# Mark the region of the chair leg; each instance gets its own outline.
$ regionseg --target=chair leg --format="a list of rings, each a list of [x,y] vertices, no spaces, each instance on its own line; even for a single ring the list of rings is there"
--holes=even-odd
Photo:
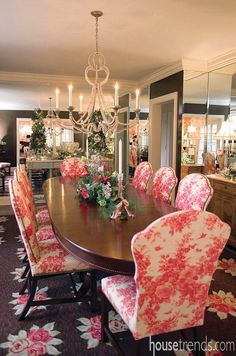
[[[37,279],[36,277],[32,277],[31,287],[29,292],[30,294],[27,302],[18,320],[21,321],[24,319],[30,308],[36,292],[37,286]]]
[[[91,312],[93,313],[98,311],[97,291],[97,275],[96,270],[92,270],[91,273],[90,277],[91,279]]]
[[[27,262],[27,265],[26,265],[24,270],[21,276],[21,279],[27,278],[26,277],[30,268],[29,262]]]
[[[23,265],[25,263],[27,263],[28,259],[28,258],[27,254],[26,254],[22,261]]]
[[[101,340],[103,343],[107,342],[108,338],[108,337],[105,331],[105,328],[109,328],[108,321],[109,323],[109,304],[105,295],[102,292],[102,301],[101,299],[102,306],[101,323]]]
[[[19,293],[19,295],[25,294],[24,293],[26,290],[29,283],[29,276],[28,276],[25,281]],[[30,288],[27,289],[30,290]]]

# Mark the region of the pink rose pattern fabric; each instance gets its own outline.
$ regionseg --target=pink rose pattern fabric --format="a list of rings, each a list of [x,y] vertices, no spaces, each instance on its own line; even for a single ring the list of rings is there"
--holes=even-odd
[[[201,174],[195,173],[186,176],[180,181],[176,198],[175,205],[176,210],[206,210],[207,207],[213,195],[213,189],[207,177]]]
[[[132,186],[136,189],[137,189],[141,191],[146,191],[147,189],[148,182],[153,173],[152,167],[150,163],[148,162],[141,162],[136,168],[134,176],[132,182]]]
[[[55,346],[62,344],[63,340],[54,337],[61,333],[54,329],[54,322],[46,324],[42,327],[36,326],[38,325],[33,325],[29,331],[21,330],[19,331],[18,335],[14,335],[10,334],[7,341],[0,344],[0,348],[8,350],[7,356],[27,356],[25,355],[34,356],[53,355],[57,355],[61,353]]]
[[[155,174],[152,185],[150,190],[150,194],[155,198],[161,201],[165,202],[170,203],[171,198],[171,194],[176,186],[178,181],[174,170],[170,167],[161,167]]]
[[[61,163],[60,167],[60,171],[62,176],[84,176],[88,175],[85,162],[81,161],[79,158],[75,157],[71,157],[66,159]]]
[[[27,253],[30,264],[32,275],[36,275],[71,272],[91,269],[86,264],[77,260],[64,250],[55,239],[48,240],[39,242],[37,239],[37,233],[32,219],[32,215],[24,199],[20,184],[15,179],[10,181],[9,186],[11,200],[21,234]]]
[[[155,221],[144,230],[133,237],[131,247],[135,263],[136,270],[134,278],[120,275],[109,277],[102,280],[102,289],[113,306],[128,326],[136,340],[144,337],[192,327],[202,325],[204,321],[204,313],[207,301],[208,292],[212,276],[217,266],[217,261],[230,235],[230,227],[212,213],[199,211],[188,211],[186,212],[176,212]]]
[[[203,153],[203,157],[204,167],[204,174],[208,175],[209,174],[214,174],[216,170],[215,156],[211,153],[209,152]]]

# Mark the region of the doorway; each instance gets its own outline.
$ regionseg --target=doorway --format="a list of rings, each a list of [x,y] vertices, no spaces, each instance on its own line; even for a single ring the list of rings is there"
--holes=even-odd
[[[150,125],[149,138],[150,144],[149,149],[150,155],[149,161],[152,165],[154,172],[158,170],[161,167],[165,166],[169,166],[176,170],[176,156],[177,134],[177,106],[178,94],[179,93],[176,92],[166,95],[150,100]]]

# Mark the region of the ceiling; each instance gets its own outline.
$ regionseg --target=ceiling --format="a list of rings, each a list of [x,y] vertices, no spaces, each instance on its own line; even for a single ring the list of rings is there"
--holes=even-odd
[[[106,57],[107,63],[111,73],[110,85],[105,91],[108,100],[111,104],[113,99],[111,85],[117,80],[124,80],[121,92],[127,92],[130,88],[134,89],[137,81],[160,68],[185,58],[190,58],[200,60],[209,60],[223,53],[236,48],[235,25],[236,11],[236,0],[201,0],[197,1],[185,0],[151,0],[147,1],[135,0],[118,1],[114,0],[42,0],[38,1],[26,0],[0,0],[0,109],[31,109],[41,103],[42,107],[47,105],[48,95],[52,95],[56,85],[56,80],[41,80],[40,76],[46,75],[63,76],[65,80],[60,79],[60,86],[62,98],[62,106],[66,108],[66,87],[69,77],[75,88],[74,96],[78,96],[81,91],[86,94],[90,88],[85,88],[84,81],[77,78],[84,75],[88,56],[95,48],[95,24],[90,12],[98,9],[104,12],[104,16],[99,19],[99,48]],[[38,79],[33,81],[27,78],[15,81],[14,76],[1,78],[1,72],[34,73]]]

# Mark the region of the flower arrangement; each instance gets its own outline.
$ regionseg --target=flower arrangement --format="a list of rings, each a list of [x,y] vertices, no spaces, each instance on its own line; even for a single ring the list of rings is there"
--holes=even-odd
[[[86,166],[88,173],[88,175],[80,178],[79,183],[78,181],[77,191],[80,197],[86,201],[95,201],[102,207],[106,207],[106,215],[111,215],[115,208],[115,199],[117,195],[117,171],[110,174],[109,169],[106,163],[101,161],[101,159],[97,156],[92,156],[90,160],[88,161]]]

